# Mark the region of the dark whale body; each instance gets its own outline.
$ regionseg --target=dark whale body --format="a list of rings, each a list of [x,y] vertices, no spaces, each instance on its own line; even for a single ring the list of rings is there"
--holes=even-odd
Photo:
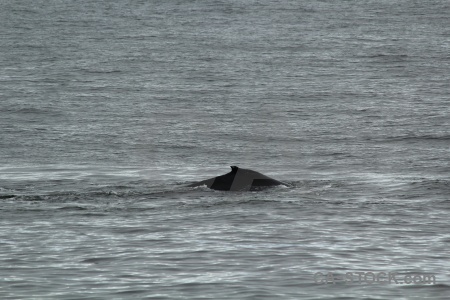
[[[286,185],[286,184],[276,180],[257,172],[252,170],[239,168],[236,166],[231,166],[231,172],[217,177],[212,178],[189,185],[191,187],[196,187],[205,185],[209,188],[216,190],[227,191],[249,191],[259,190],[267,187],[281,185]]]

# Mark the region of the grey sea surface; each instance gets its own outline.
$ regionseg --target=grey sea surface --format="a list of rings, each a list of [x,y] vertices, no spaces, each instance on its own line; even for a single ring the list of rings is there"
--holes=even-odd
[[[449,0],[280,1],[174,1],[1,0],[0,5],[0,299],[448,299],[450,292],[450,17]],[[191,183],[227,173],[231,165],[252,169],[292,185],[255,192],[225,192],[185,187]]]

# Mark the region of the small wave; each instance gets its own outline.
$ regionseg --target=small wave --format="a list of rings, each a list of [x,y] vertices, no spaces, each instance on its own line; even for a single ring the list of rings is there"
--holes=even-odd
[[[53,108],[49,107],[34,107],[20,106],[16,106],[14,107],[8,107],[1,109],[0,108],[0,112],[3,112],[9,114],[14,114],[21,115],[29,117],[30,116],[52,116],[54,117],[63,116],[66,114],[62,111],[58,111]]]
[[[63,207],[59,208],[59,209],[64,210],[87,210],[88,208],[80,206],[67,206]]]
[[[116,73],[120,73],[123,71],[116,69],[80,69],[83,71],[90,74],[109,74]]]
[[[406,141],[404,142],[412,141],[410,142],[419,141],[437,141],[448,142],[450,139],[450,135],[436,135],[426,134],[424,135],[407,135],[395,136],[387,137],[382,140],[378,140],[381,141],[392,142],[401,141]]]
[[[176,186],[168,186],[164,185],[152,186],[126,186],[122,185],[118,186],[107,186],[93,187],[82,185],[79,190],[43,191],[19,191],[10,191],[0,196],[0,200],[10,200],[20,202],[37,202],[60,203],[104,203],[122,201],[130,202],[135,201],[141,202],[152,201],[175,197],[176,198],[186,193],[186,190],[182,190]],[[68,206],[60,209],[85,209],[83,206],[79,207]],[[54,186],[49,187],[54,189]]]
[[[411,185],[413,189],[419,190],[424,192],[429,191],[434,191],[436,192],[441,191],[445,193],[449,193],[450,195],[450,182],[449,180],[441,179],[423,179],[419,181],[415,181],[411,182]]]
[[[383,63],[390,62],[388,63],[397,62],[404,62],[411,58],[406,54],[396,54],[380,53],[376,53],[378,54],[366,55],[362,55],[358,57],[370,59],[376,62],[377,61],[381,63]]]
[[[403,58],[408,58],[408,55],[406,54],[394,54],[380,53],[378,54],[370,55],[367,57],[376,58],[400,58],[405,59]]]
[[[117,258],[115,257],[97,257],[93,258],[89,258],[82,261],[82,263],[89,263],[96,264],[104,262],[108,262],[110,261],[117,260]]]

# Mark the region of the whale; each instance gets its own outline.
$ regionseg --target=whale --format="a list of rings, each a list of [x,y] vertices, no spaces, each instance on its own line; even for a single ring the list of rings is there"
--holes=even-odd
[[[231,166],[231,170],[229,173],[219,176],[201,181],[188,185],[190,187],[194,187],[205,186],[209,188],[214,190],[227,191],[253,191],[260,190],[266,188],[280,185],[289,186],[282,182],[269,177],[253,170],[240,168],[236,166]]]

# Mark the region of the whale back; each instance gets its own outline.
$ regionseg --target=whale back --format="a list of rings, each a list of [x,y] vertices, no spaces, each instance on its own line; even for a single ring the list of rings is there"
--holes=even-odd
[[[286,185],[281,182],[264,175],[258,172],[252,170],[239,168],[235,166],[231,166],[231,170],[232,169],[229,173],[192,184],[191,187],[193,187],[205,185],[209,188],[216,190],[229,191],[240,191],[257,190],[272,186],[281,185]]]

